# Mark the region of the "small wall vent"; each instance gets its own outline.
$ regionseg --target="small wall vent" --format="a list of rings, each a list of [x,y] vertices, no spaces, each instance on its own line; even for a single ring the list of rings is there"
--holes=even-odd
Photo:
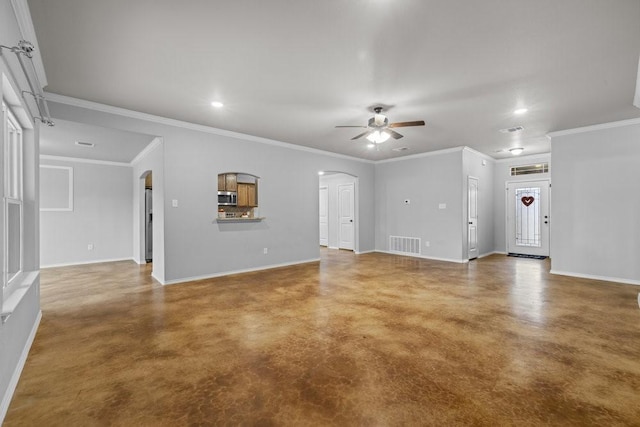
[[[407,147],[396,147],[398,148],[394,148],[391,150],[399,152],[406,151],[410,148]]]
[[[76,141],[75,144],[76,145],[78,146],[91,148],[95,146],[95,144],[93,143],[86,142],[80,141]]]
[[[421,239],[413,237],[389,236],[389,251],[393,253],[401,254],[406,255],[419,255],[421,250]]]
[[[514,127],[502,129],[498,130],[502,133],[512,133],[524,130],[524,127],[520,126],[516,126]]]

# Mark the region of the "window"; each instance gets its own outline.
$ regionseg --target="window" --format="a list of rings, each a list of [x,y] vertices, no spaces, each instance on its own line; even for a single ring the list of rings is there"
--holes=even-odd
[[[3,137],[4,159],[4,181],[5,185],[3,202],[4,214],[4,231],[5,241],[3,266],[4,266],[3,288],[9,286],[16,277],[22,272],[23,256],[23,181],[22,160],[23,152],[22,129],[7,105],[2,103],[2,114],[4,133]]]
[[[510,172],[511,176],[513,176],[547,173],[549,172],[549,167],[548,163],[541,163],[537,164],[525,165],[519,166],[515,166],[510,168]]]

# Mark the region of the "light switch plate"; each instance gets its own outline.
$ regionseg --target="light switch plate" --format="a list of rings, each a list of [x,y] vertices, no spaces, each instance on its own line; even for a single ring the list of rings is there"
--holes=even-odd
[[[178,206],[178,201],[177,199],[173,199],[172,202],[172,207],[177,208]]]
[[[438,206],[439,209],[446,209],[446,205],[447,207],[446,203],[440,203]]]

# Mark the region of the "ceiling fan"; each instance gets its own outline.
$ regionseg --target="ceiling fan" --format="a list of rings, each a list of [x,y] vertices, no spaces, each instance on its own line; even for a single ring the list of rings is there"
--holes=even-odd
[[[336,126],[336,128],[364,128],[368,130],[350,139],[355,140],[365,136],[371,143],[378,144],[385,142],[389,137],[393,137],[395,139],[399,139],[404,136],[391,128],[415,126],[425,126],[425,121],[416,121],[389,123],[388,118],[382,114],[382,107],[377,106],[373,109],[375,113],[373,117],[369,119],[367,126]]]

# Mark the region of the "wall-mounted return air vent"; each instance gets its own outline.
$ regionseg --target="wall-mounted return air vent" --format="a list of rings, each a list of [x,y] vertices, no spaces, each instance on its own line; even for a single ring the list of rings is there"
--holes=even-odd
[[[407,147],[396,147],[398,148],[394,148],[391,150],[399,152],[406,151],[410,148]]]
[[[389,236],[389,252],[405,255],[420,255],[421,245],[421,239],[413,237]]]
[[[502,129],[498,130],[502,133],[512,133],[516,132],[521,131],[525,128],[521,126],[516,126],[510,128]]]
[[[518,166],[514,166],[510,168],[510,172],[511,176],[515,176],[533,174],[549,173],[549,163],[537,163],[539,164],[534,164]]]
[[[95,144],[93,143],[85,142],[81,141],[77,141],[76,140],[75,145],[83,147],[91,148],[95,147]]]

